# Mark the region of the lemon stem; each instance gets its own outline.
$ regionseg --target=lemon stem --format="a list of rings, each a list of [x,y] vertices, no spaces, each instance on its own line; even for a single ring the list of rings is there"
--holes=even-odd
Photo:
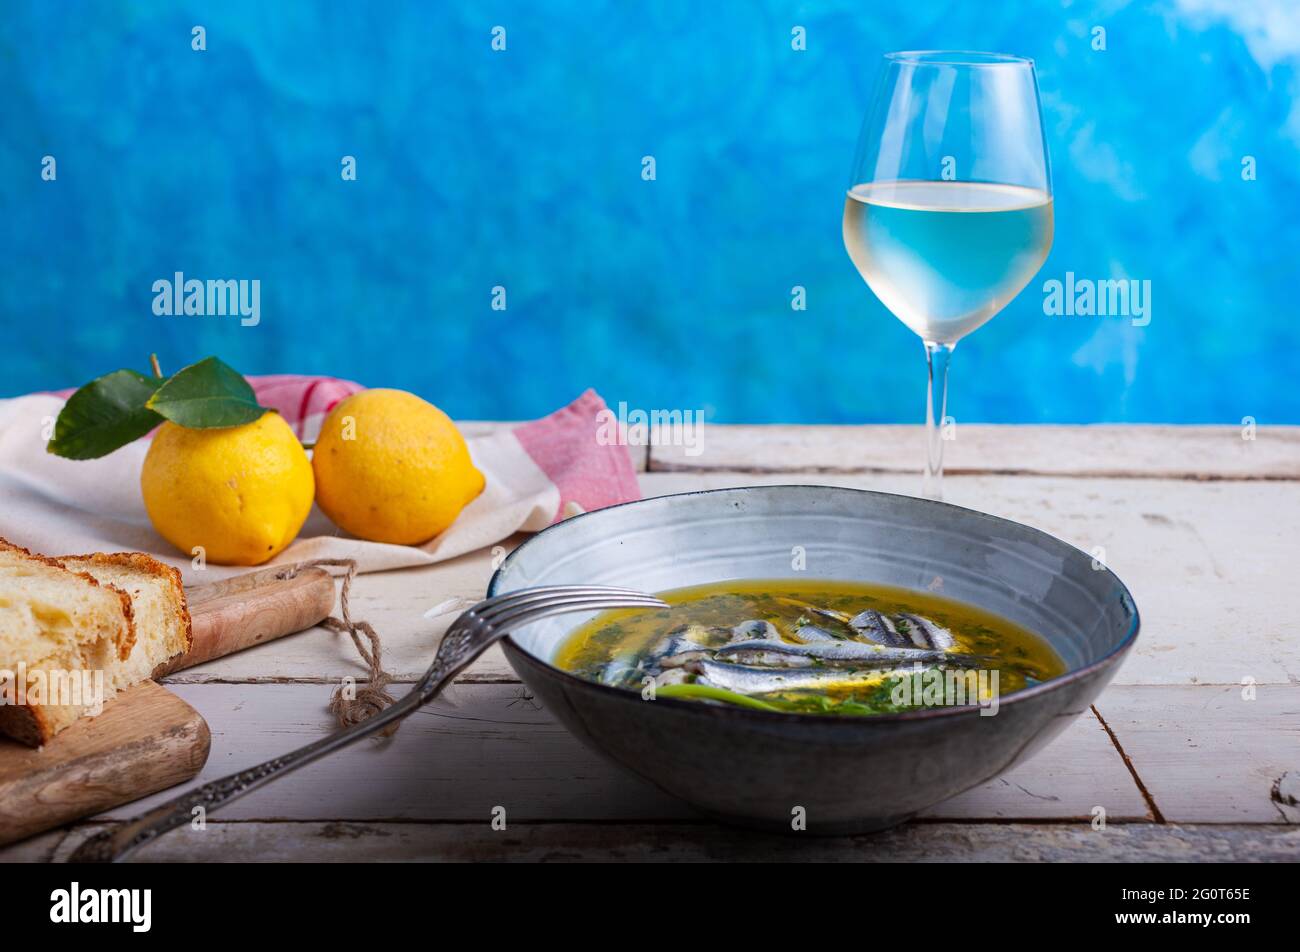
[[[162,379],[163,377],[159,361],[157,357],[156,353],[150,353],[150,361],[155,378]]]

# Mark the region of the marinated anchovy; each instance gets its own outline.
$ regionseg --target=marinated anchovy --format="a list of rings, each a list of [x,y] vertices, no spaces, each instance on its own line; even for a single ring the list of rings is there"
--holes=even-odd
[[[958,661],[966,659],[938,650],[907,647],[894,648],[851,641],[805,644],[777,643],[756,640],[729,644],[718,650],[717,657],[749,663],[771,663],[762,661],[750,662],[741,657],[762,655],[792,657],[825,661],[850,661],[879,663],[946,660]]]
[[[691,636],[699,633],[691,628],[684,627],[670,632],[661,639],[649,653],[647,660],[651,663],[663,668],[679,667],[689,661],[712,655],[712,649],[694,640]]]
[[[668,634],[675,634],[697,643],[706,645],[723,643],[727,639],[732,637],[733,629],[723,626],[709,626],[698,624],[688,624],[672,629]]]
[[[780,634],[777,628],[769,621],[755,619],[742,622],[730,629],[730,643],[756,639],[780,641]]]
[[[656,687],[661,687],[669,685],[687,683],[692,679],[693,675],[684,668],[671,668],[663,671],[654,678],[654,683]]]
[[[809,610],[824,618],[832,620],[844,625],[849,625],[850,617],[845,613],[840,611],[815,607],[811,607]]]
[[[816,667],[782,668],[769,668],[706,660],[691,663],[689,669],[699,675],[698,682],[738,693],[750,695],[815,688],[823,688],[874,684],[887,677],[913,673],[910,667],[849,669]]]
[[[658,658],[658,666],[663,669],[679,668],[692,661],[713,656],[714,650],[702,646],[685,643],[675,653]]]
[[[815,625],[838,639],[853,639],[858,637],[858,631],[852,626],[850,616],[842,611],[820,608],[812,608],[809,610],[821,620]]]
[[[795,635],[802,643],[838,643],[846,640],[821,626],[806,624],[796,627]]]
[[[874,609],[867,609],[850,619],[849,623],[859,636],[883,645],[898,647],[912,645],[911,639],[899,632],[891,620]]]
[[[634,653],[625,653],[614,658],[600,671],[599,682],[604,685],[618,687],[626,687],[637,682],[642,670],[636,662],[638,656]]]
[[[725,660],[729,662],[762,667],[796,667],[805,666],[810,663],[808,657],[781,651],[780,647],[769,642],[746,644],[758,644],[762,647],[749,647],[737,652],[725,655]],[[721,659],[724,655],[718,654],[713,657]]]
[[[955,640],[949,631],[918,615],[907,613],[900,613],[897,617],[899,621],[896,626],[907,634],[917,647],[945,650],[955,645]]]

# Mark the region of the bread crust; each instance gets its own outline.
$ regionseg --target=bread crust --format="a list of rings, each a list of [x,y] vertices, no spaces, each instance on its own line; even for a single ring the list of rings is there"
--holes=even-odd
[[[88,554],[59,556],[56,561],[83,561],[101,565],[113,565],[130,568],[165,579],[176,595],[176,608],[175,615],[183,626],[185,633],[185,648],[183,654],[193,647],[193,628],[187,600],[179,571],[147,554],[139,552],[128,552],[108,553],[96,552]],[[74,567],[63,566],[71,571],[77,571]]]
[[[0,551],[8,551],[44,565],[76,576],[94,586],[110,592],[117,596],[125,623],[124,632],[117,636],[117,651],[120,661],[128,658],[135,643],[137,635],[133,607],[129,594],[113,585],[101,583],[90,574],[69,569],[57,560],[31,551],[0,537]],[[9,705],[0,705],[0,732],[32,747],[40,747],[51,740],[57,732],[48,712],[39,704]]]
[[[6,705],[0,705],[0,733],[8,736],[30,747],[39,748],[49,741],[54,735],[52,726],[44,715],[41,707],[29,705]]]
[[[62,564],[59,560],[36,553],[0,537],[0,549],[15,552],[29,559],[76,576],[88,582],[93,586],[105,589],[118,597],[126,623],[126,634],[118,639],[118,654],[120,661],[128,658],[134,646],[137,636],[134,618],[134,610],[129,594],[113,585],[100,582],[88,573],[73,570]]]

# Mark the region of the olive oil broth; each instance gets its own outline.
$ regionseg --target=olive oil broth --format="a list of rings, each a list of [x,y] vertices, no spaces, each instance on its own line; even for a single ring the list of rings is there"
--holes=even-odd
[[[608,672],[616,667],[630,671],[624,687],[641,691],[650,680],[639,666],[669,634],[689,626],[690,647],[716,651],[744,636],[730,633],[743,622],[769,623],[768,636],[777,650],[809,650],[798,632],[811,621],[849,631],[842,622],[828,623],[827,618],[846,619],[868,610],[896,619],[910,617],[915,623],[942,626],[952,643],[940,660],[911,666],[912,670],[977,668],[997,672],[996,692],[1005,695],[1065,673],[1066,665],[1043,638],[1014,623],[979,608],[928,593],[864,583],[823,580],[735,580],[681,588],[659,594],[671,607],[657,610],[626,609],[603,612],[576,629],[558,649],[555,665],[584,678],[609,684]],[[856,679],[856,683],[746,691],[750,698],[708,688],[662,687],[655,694],[690,697],[798,713],[857,715],[905,710],[923,705],[899,701],[894,689],[901,679],[898,665],[874,664],[880,676]],[[819,661],[815,656],[806,662],[812,666],[831,664],[842,671],[844,663]],[[895,623],[906,633],[908,623],[900,620]],[[798,668],[812,678],[813,667]]]

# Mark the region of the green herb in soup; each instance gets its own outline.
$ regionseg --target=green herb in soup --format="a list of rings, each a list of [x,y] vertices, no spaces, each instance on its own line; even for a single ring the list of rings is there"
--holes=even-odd
[[[979,609],[930,594],[856,583],[776,580],[722,582],[661,593],[669,609],[608,611],[579,628],[559,650],[558,666],[600,683],[637,690],[654,697],[673,697],[773,711],[835,715],[864,715],[943,705],[977,705],[996,708],[998,697],[1064,673],[1064,663],[1044,640],[1020,626]]]

